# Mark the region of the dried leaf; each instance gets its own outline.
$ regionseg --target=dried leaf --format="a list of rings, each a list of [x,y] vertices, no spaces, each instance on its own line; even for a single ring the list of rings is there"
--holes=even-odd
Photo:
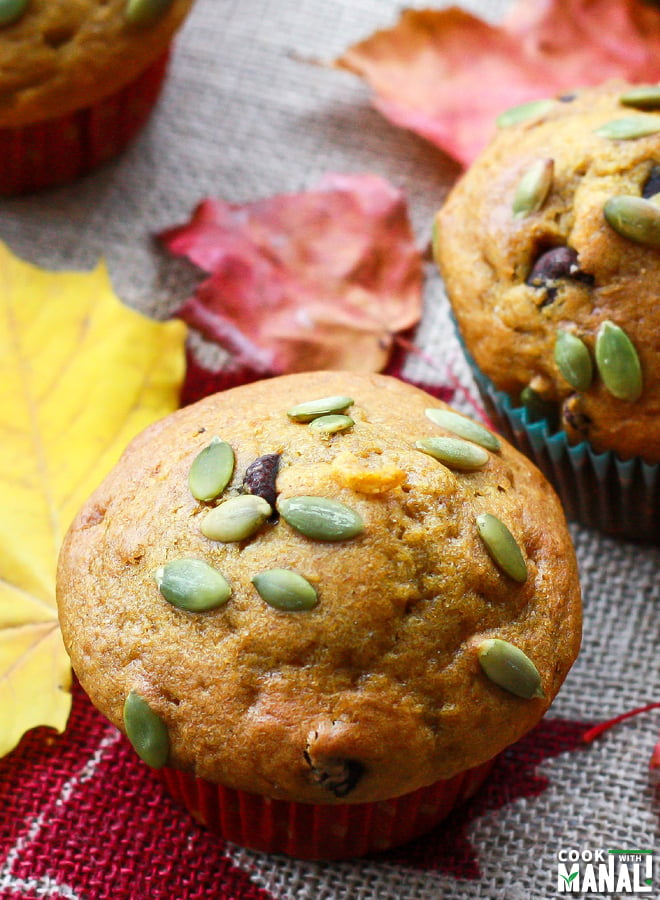
[[[402,194],[375,175],[327,175],[315,189],[299,193],[278,195],[241,206],[207,198],[196,209],[189,223],[163,232],[160,237],[171,253],[186,257],[210,275],[175,314],[236,356],[235,363],[263,373],[281,373],[323,368],[378,372],[386,364],[396,333],[413,327],[421,316],[422,258],[416,249]]]
[[[654,769],[660,768],[660,739],[654,747],[651,758],[649,764],[649,768]]]
[[[632,81],[652,82],[660,78],[660,9],[640,0],[518,0],[501,26],[493,26],[456,7],[439,10],[405,10],[395,27],[380,31],[348,49],[334,64],[364,78],[375,92],[374,105],[391,121],[421,135],[467,166],[492,137],[496,115],[511,107],[537,98],[548,97],[616,77]]]
[[[55,602],[56,561],[62,536],[80,505],[114,463],[131,437],[152,421],[176,408],[184,370],[185,327],[180,323],[156,323],[123,306],[114,295],[104,265],[89,273],[48,273],[19,260],[0,243],[0,383],[4,386],[0,413],[0,548],[0,757],[11,750],[26,730],[41,724],[64,730],[70,707],[70,668],[60,635]]]

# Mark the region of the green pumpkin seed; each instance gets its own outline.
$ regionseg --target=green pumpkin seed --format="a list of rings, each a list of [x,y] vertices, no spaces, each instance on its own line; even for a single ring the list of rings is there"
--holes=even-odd
[[[557,409],[556,404],[544,398],[530,386],[526,386],[520,393],[520,403],[524,406],[531,421],[537,421],[541,419],[555,420],[557,415]]]
[[[633,402],[639,398],[643,389],[643,381],[641,367],[636,350],[631,340],[623,330],[611,321],[607,320],[601,323],[597,335],[595,349],[596,364],[601,377],[608,391],[618,399]]]
[[[646,115],[634,115],[612,120],[599,127],[594,133],[600,137],[616,140],[631,140],[657,133],[660,129],[660,119],[654,116]]]
[[[515,189],[512,210],[515,218],[522,218],[539,211],[543,206],[551,189],[554,171],[554,159],[541,159],[536,161],[528,168],[520,179]]]
[[[630,89],[619,97],[619,101],[624,105],[642,109],[660,109],[660,85],[653,85],[651,86],[640,86]]]
[[[303,423],[310,422],[319,417],[332,414],[342,413],[355,402],[349,397],[339,395],[337,396],[331,396],[301,403],[289,409],[287,412],[288,417],[294,421]]]
[[[191,466],[189,474],[189,485],[192,495],[198,500],[206,502],[214,499],[222,493],[231,479],[234,470],[235,460],[234,452],[229,444],[223,441],[218,437],[214,437],[208,446],[203,449],[196,457]]]
[[[313,496],[297,496],[280,501],[278,508],[281,515],[288,524],[305,536],[319,541],[340,541],[352,538],[362,533],[365,524],[359,514],[341,502],[331,499]]]
[[[123,719],[127,737],[137,754],[146,764],[155,769],[160,769],[166,764],[169,753],[169,737],[166,725],[143,698],[134,691],[130,691],[126,699],[123,709]]]
[[[316,606],[318,599],[315,588],[302,576],[290,570],[281,568],[275,568],[256,575],[251,581],[260,595],[268,604],[277,609],[287,611],[297,611],[308,610]]]
[[[506,128],[524,121],[534,118],[543,116],[546,113],[554,106],[555,100],[544,98],[523,103],[515,106],[501,113],[496,119],[496,124],[498,128]]]
[[[433,423],[458,436],[493,451],[500,450],[500,443],[497,436],[483,426],[468,417],[447,409],[437,408],[427,408],[424,413]]]
[[[355,425],[354,421],[351,417],[344,415],[323,415],[310,422],[309,428],[322,435],[328,435],[344,431]]]
[[[559,330],[557,334],[554,350],[554,357],[561,374],[570,385],[578,391],[586,391],[590,387],[593,375],[593,365],[591,355],[588,348],[580,338],[570,332]]]
[[[0,0],[0,26],[8,25],[18,19],[25,11],[28,5],[29,0]]]
[[[164,15],[172,4],[174,0],[126,0],[125,11],[125,15],[126,19],[131,25],[142,26],[151,24]]]
[[[273,510],[269,503],[261,496],[250,494],[245,494],[228,499],[210,511],[204,519],[200,527],[201,532],[209,539],[222,542],[234,542],[244,540],[256,532],[271,514]]]
[[[522,583],[527,579],[527,567],[521,551],[515,539],[505,524],[492,514],[487,513],[476,516],[477,528],[489,554],[499,568],[517,582]]]
[[[541,698],[545,696],[542,686],[541,677],[535,665],[524,652],[514,645],[504,640],[495,638],[482,641],[477,648],[477,654],[480,665],[486,675],[493,683],[515,695],[526,699]]]
[[[194,612],[200,612],[216,608],[226,603],[231,593],[231,587],[221,573],[202,560],[194,558],[179,558],[170,561],[156,570],[153,576],[160,592],[167,601],[178,608]]]
[[[482,447],[460,438],[444,437],[431,437],[418,440],[415,444],[416,448],[440,461],[449,468],[461,471],[473,471],[483,468],[489,460],[489,452]]]
[[[618,195],[607,200],[604,206],[604,216],[609,225],[621,236],[640,244],[653,247],[660,248],[660,206],[653,200],[630,195]]]

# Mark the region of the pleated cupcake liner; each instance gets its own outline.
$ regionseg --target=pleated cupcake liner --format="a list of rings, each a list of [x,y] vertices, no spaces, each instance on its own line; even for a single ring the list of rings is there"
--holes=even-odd
[[[497,389],[478,367],[465,345],[457,327],[458,337],[488,413],[497,429],[518,449],[534,462],[557,491],[568,519],[620,538],[660,545],[660,463],[651,464],[639,457],[622,460],[613,451],[596,452],[587,441],[571,445],[564,431],[554,429],[547,419],[531,419],[527,409],[514,403],[509,395]]]
[[[168,51],[151,64],[136,78],[117,91],[90,106],[78,109],[66,115],[14,128],[0,128],[0,194],[6,196],[17,195],[68,183],[86,174],[119,154],[130,142],[146,122],[159,96],[167,70],[169,55]]]
[[[346,859],[384,851],[403,844],[427,832],[444,819],[454,808],[474,795],[487,777],[495,763],[495,758],[455,776],[393,799],[368,803],[308,804],[273,799],[216,784],[168,767],[159,771],[160,777],[176,802],[185,807],[198,822],[227,841],[261,852],[283,853],[295,858],[310,859]]]

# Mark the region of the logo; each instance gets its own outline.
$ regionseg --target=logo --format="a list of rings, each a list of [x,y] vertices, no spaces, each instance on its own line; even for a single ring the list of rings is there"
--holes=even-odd
[[[592,893],[641,894],[653,892],[653,849],[598,849],[592,850],[562,849],[558,853],[557,889],[559,893],[587,894]]]

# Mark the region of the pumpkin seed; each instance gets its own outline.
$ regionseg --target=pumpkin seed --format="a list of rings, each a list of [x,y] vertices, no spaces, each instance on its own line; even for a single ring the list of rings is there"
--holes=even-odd
[[[125,701],[123,709],[123,719],[127,737],[137,754],[146,764],[155,769],[160,769],[166,764],[169,753],[169,737],[166,725],[158,715],[152,710],[147,701],[134,691],[130,691]]]
[[[216,608],[226,603],[231,593],[231,587],[221,573],[202,560],[194,558],[177,558],[156,569],[153,576],[160,592],[167,601],[178,608],[194,612],[200,612]]]
[[[477,647],[477,656],[482,669],[488,678],[500,687],[524,699],[541,698],[545,696],[542,686],[541,677],[535,665],[522,650],[510,642],[496,638],[483,640]]]
[[[660,108],[660,85],[652,85],[650,86],[638,86],[631,89],[626,92],[619,97],[619,101],[624,105],[642,109],[656,109]]]
[[[315,588],[302,576],[288,569],[280,568],[275,568],[258,574],[251,580],[260,596],[270,605],[275,608],[286,611],[295,611],[308,610],[316,606],[318,599]]]
[[[28,5],[29,0],[0,0],[0,26],[8,25],[16,20],[24,13]]]
[[[497,436],[483,426],[468,417],[447,409],[437,408],[427,408],[424,413],[433,423],[467,440],[493,451],[500,450],[500,443]]]
[[[196,457],[191,466],[189,474],[189,487],[194,498],[201,501],[209,501],[217,497],[224,491],[232,476],[235,463],[235,457],[231,446],[218,437],[214,437],[208,446],[203,449]]]
[[[604,216],[609,225],[621,236],[640,244],[658,248],[660,244],[660,207],[652,200],[630,195],[618,195],[607,200],[604,206]]]
[[[461,471],[473,471],[483,468],[489,460],[489,454],[484,448],[460,438],[444,437],[431,437],[418,440],[415,444],[416,448],[440,461],[449,468]]]
[[[496,124],[498,128],[506,128],[529,119],[542,116],[551,109],[554,104],[554,100],[547,98],[530,101],[517,105],[501,113],[496,119]]]
[[[572,333],[560,329],[557,334],[554,350],[554,357],[561,374],[572,387],[579,391],[587,391],[590,385],[593,375],[593,365],[591,355],[587,347],[581,339]]]
[[[125,7],[125,16],[127,21],[132,25],[141,26],[150,24],[157,20],[160,16],[164,15],[173,2],[173,0],[127,0]]]
[[[328,435],[344,431],[355,425],[354,421],[350,416],[334,414],[336,415],[324,415],[317,418],[310,422],[309,427],[314,431],[323,435]]]
[[[310,422],[318,417],[338,413],[342,413],[355,402],[349,397],[338,395],[318,399],[301,403],[289,409],[287,412],[288,417],[294,421],[299,422]]]
[[[515,218],[521,218],[539,211],[543,206],[551,189],[554,170],[554,160],[548,158],[535,161],[525,172],[520,179],[515,189],[512,210]]]
[[[548,420],[553,424],[557,418],[557,406],[551,401],[547,400],[530,386],[526,386],[520,393],[520,404],[525,407],[528,417],[532,422],[544,419]]]
[[[209,512],[204,519],[200,527],[201,532],[209,539],[222,542],[235,542],[244,540],[257,531],[273,512],[271,505],[264,499],[258,495],[244,494],[226,500]]]
[[[646,115],[633,115],[612,120],[599,127],[594,133],[600,137],[616,140],[631,140],[657,133],[660,129],[660,119],[654,116]]]
[[[489,554],[499,568],[517,582],[523,583],[527,577],[527,567],[521,551],[515,539],[505,524],[492,514],[487,513],[476,516],[477,528]]]
[[[339,501],[322,497],[302,495],[289,498],[280,501],[278,508],[281,515],[288,524],[305,536],[319,541],[339,541],[349,539],[361,534],[364,529],[364,522],[358,513]]]
[[[595,354],[598,371],[608,391],[618,399],[633,402],[641,395],[643,387],[642,373],[638,355],[632,342],[623,329],[607,319],[600,326],[596,337]]]

